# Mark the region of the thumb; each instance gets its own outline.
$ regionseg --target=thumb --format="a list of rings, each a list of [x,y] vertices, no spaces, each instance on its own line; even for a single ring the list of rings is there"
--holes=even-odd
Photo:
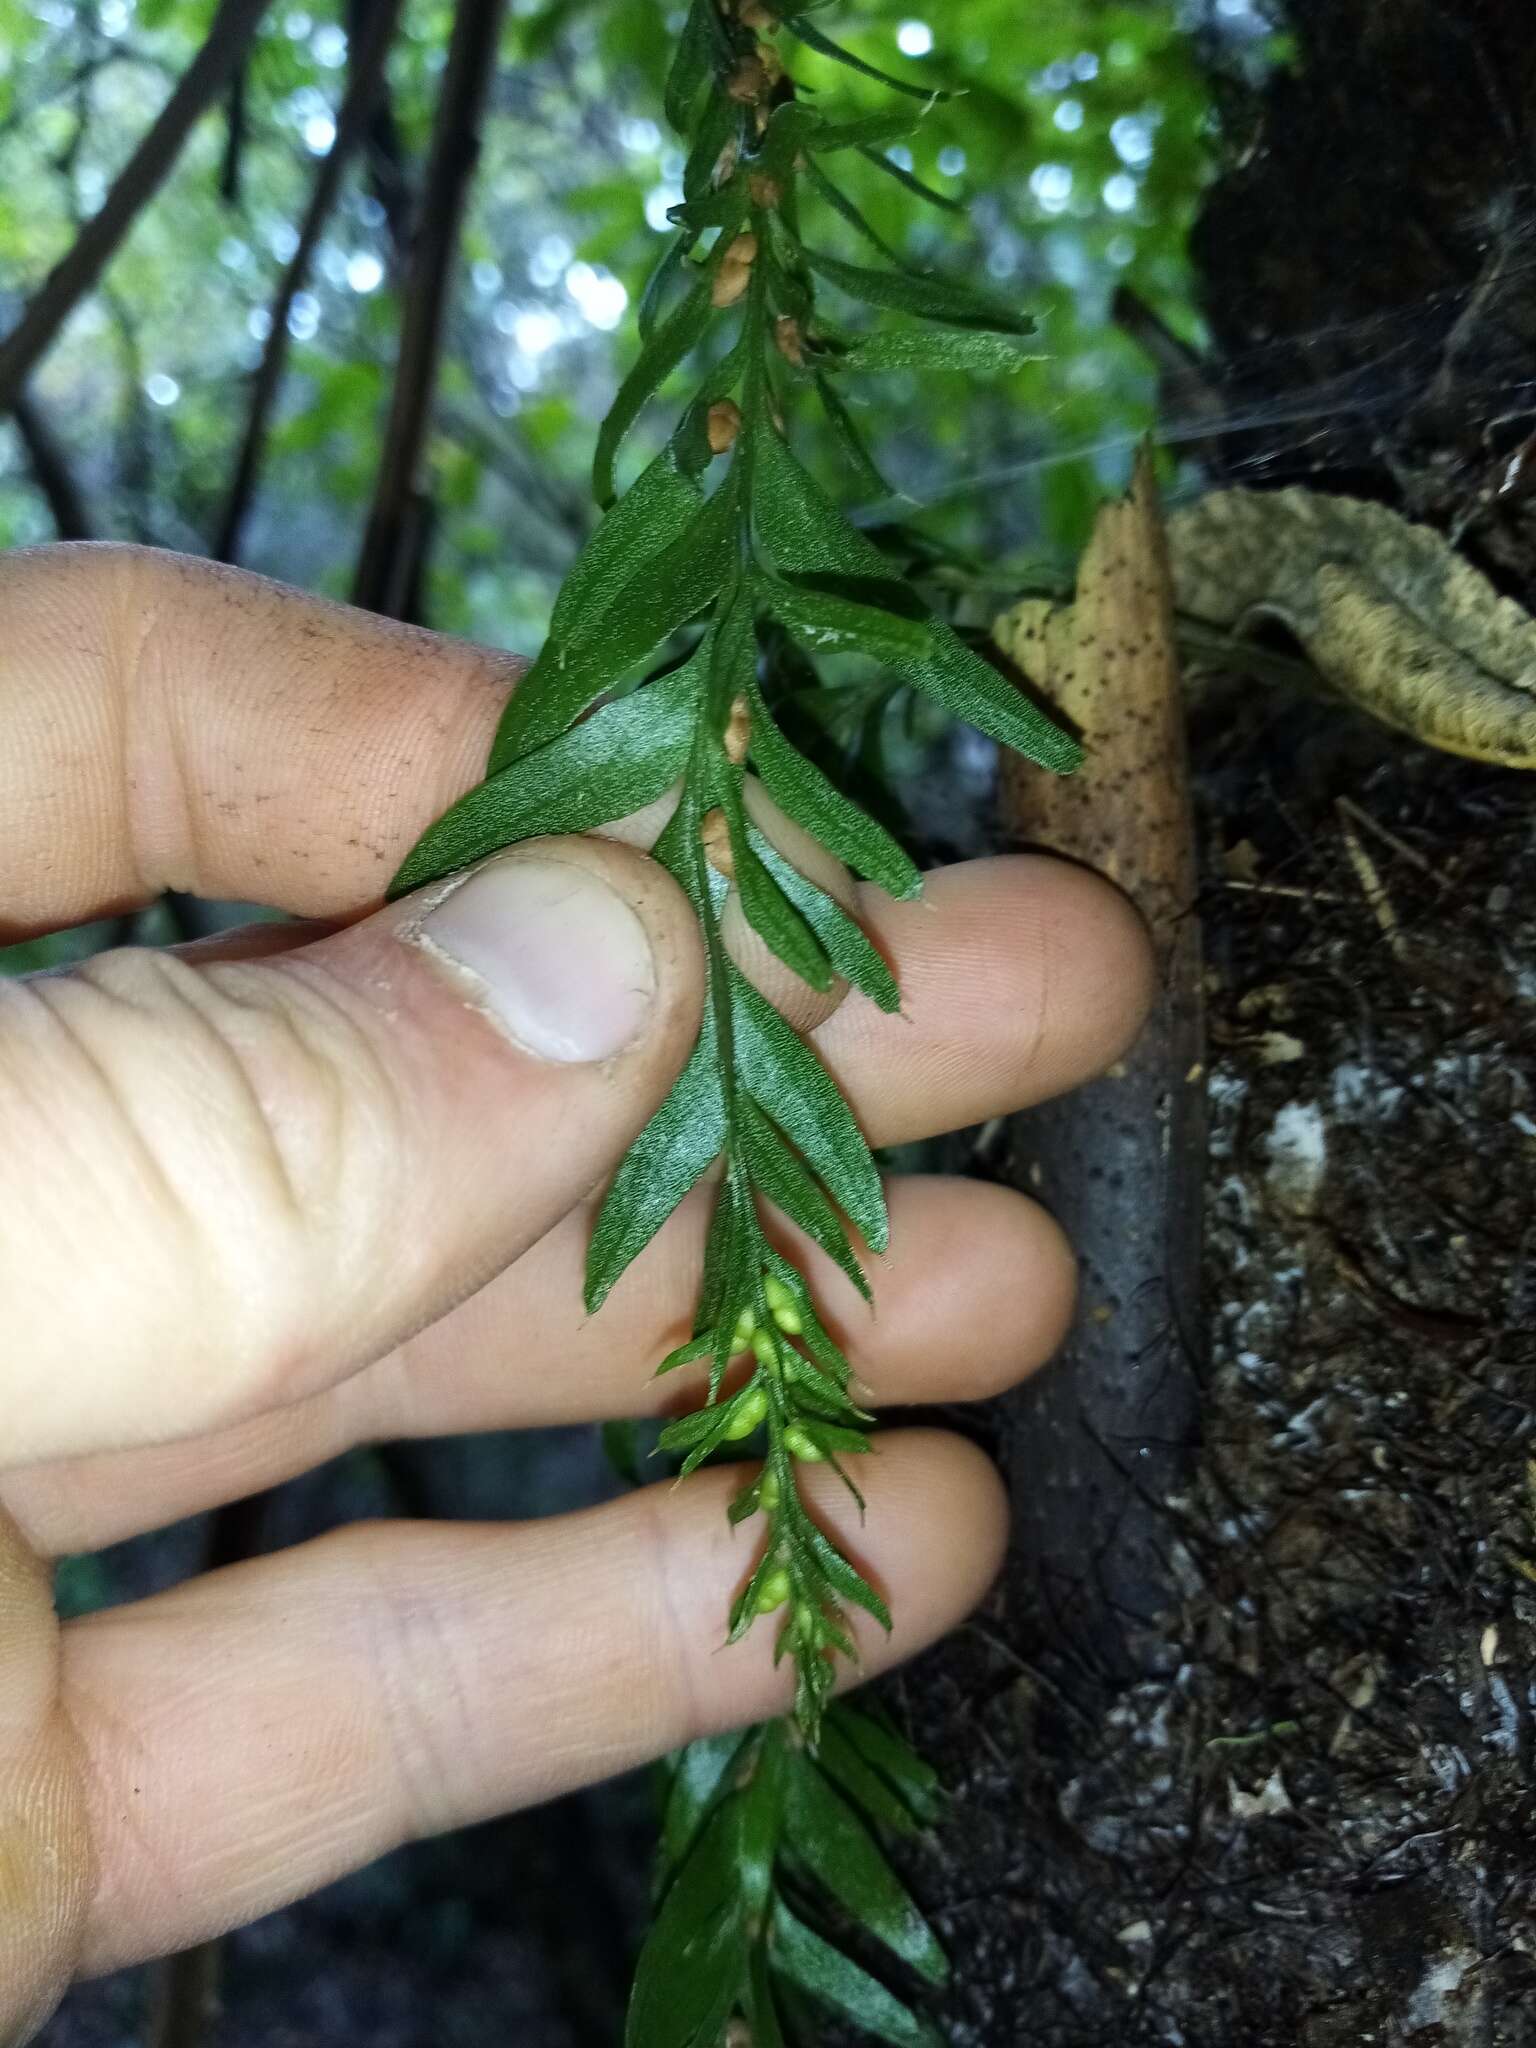
[[[310,1393],[382,1355],[506,1266],[606,1177],[666,1093],[697,1037],[704,969],[693,911],[665,871],[625,846],[563,838],[530,843],[336,934],[275,959],[204,964],[134,949],[0,988],[0,1292],[8,1331],[0,1368],[0,1465],[193,1434]]]

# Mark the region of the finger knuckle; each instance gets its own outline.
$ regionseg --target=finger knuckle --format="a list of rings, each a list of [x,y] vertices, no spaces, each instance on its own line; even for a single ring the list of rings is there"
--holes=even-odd
[[[8,1100],[29,1104],[38,1180],[51,1190],[52,1243],[105,1242],[117,1247],[110,1269],[131,1278],[139,1348],[206,1342],[217,1329],[221,1372],[188,1376],[206,1424],[238,1418],[259,1382],[299,1360],[325,1333],[310,1328],[317,1307],[334,1298],[358,1235],[372,1231],[389,1198],[390,1130],[398,1111],[387,1076],[362,1027],[321,983],[233,965],[195,969],[171,955],[134,950],[102,955],[71,974],[30,983],[0,1040],[0,1089]],[[133,1341],[120,1316],[113,1343]]]

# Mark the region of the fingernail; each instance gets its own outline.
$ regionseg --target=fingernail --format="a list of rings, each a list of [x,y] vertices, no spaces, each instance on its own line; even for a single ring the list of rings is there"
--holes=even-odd
[[[428,912],[417,931],[418,940],[478,981],[486,1005],[520,1046],[546,1060],[572,1063],[593,1062],[614,1056],[642,1034],[657,992],[655,960],[645,927],[623,897],[592,871],[578,864],[515,857],[499,860],[475,872]]]

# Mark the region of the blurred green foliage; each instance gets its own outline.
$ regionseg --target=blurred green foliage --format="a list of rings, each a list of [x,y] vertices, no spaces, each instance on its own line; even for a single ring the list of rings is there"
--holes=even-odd
[[[995,566],[1025,555],[1071,555],[1097,494],[1120,479],[1152,409],[1149,366],[1106,319],[1114,283],[1127,278],[1177,326],[1188,326],[1183,237],[1206,170],[1209,93],[1175,0],[973,0],[949,10],[912,0],[850,0],[826,21],[869,60],[959,95],[934,106],[899,164],[960,206],[963,218],[925,204],[878,167],[850,157],[849,188],[881,233],[911,259],[965,263],[1038,317],[1043,359],[1018,375],[973,387],[956,377],[938,405],[904,372],[880,379],[864,416],[886,468],[943,538]],[[430,454],[436,513],[427,596],[429,622],[507,646],[537,646],[555,587],[593,518],[584,486],[594,428],[635,345],[627,311],[659,249],[682,166],[659,113],[671,24],[654,0],[513,0],[466,231]],[[262,27],[237,100],[201,122],[171,177],[33,379],[32,394],[74,474],[93,532],[203,552],[215,527],[273,297],[346,81],[345,12],[279,0]],[[397,332],[402,204],[419,177],[451,16],[445,0],[409,0],[389,68],[390,122],[350,173],[290,322],[294,347],[245,557],[251,566],[337,595],[346,592],[373,478]],[[0,328],[8,325],[102,195],[208,27],[210,0],[0,0]],[[54,529],[17,433],[0,424],[0,546],[44,541]],[[796,80],[861,107],[888,105],[885,89],[794,48]],[[851,230],[830,214],[817,238],[839,254],[859,255]]]

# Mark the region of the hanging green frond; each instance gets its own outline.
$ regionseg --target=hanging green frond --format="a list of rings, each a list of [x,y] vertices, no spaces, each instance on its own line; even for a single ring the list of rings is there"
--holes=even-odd
[[[878,1716],[831,1703],[838,1669],[856,1656],[856,1628],[891,1627],[884,1600],[806,1505],[802,1474],[824,1463],[861,1499],[848,1470],[869,1450],[870,1417],[850,1396],[852,1369],[800,1270],[768,1233],[777,1210],[868,1296],[863,1256],[884,1250],[889,1231],[882,1180],[854,1115],[816,1054],[732,958],[727,938],[744,924],[801,983],[898,1010],[897,979],[852,912],[776,844],[761,792],[841,863],[895,897],[915,896],[921,880],[903,849],[780,733],[761,669],[760,641],[794,654],[796,692],[814,688],[823,657],[855,656],[878,669],[879,702],[901,686],[1056,772],[1076,766],[1078,745],[921,601],[903,564],[854,526],[794,452],[801,399],[827,410],[860,500],[891,497],[840,387],[845,378],[894,370],[1005,374],[1023,362],[1029,316],[962,280],[914,270],[822,169],[822,159],[857,150],[918,196],[951,205],[884,153],[920,126],[924,111],[842,113],[799,95],[772,38],[782,25],[805,48],[929,103],[927,89],[886,75],[807,20],[818,0],[783,18],[769,0],[691,0],[665,91],[665,114],[686,145],[676,230],[639,308],[639,348],[597,437],[592,479],[605,516],[562,587],[544,647],[502,714],[485,779],[430,828],[395,877],[395,893],[441,879],[523,837],[601,828],[670,794],[675,804],[652,849],[698,913],[709,968],[701,1037],[671,1092],[631,1147],[601,1205],[588,1248],[586,1304],[594,1312],[691,1191],[707,1185],[711,1212],[693,1330],[656,1369],[697,1378],[695,1404],[663,1425],[658,1448],[686,1476],[709,1457],[759,1448],[729,1503],[731,1522],[761,1531],[723,1623],[732,1642],[768,1618],[793,1679],[794,1738],[783,1723],[692,1745],[675,1764],[667,1803],[659,1916],[639,1966],[628,2048],[717,2048],[734,2021],[762,2048],[800,2038],[807,2010],[836,2014],[899,2048],[922,2048],[936,2037],[893,1988],[842,1953],[814,1921],[851,1919],[914,1981],[941,1982],[945,1961],[930,1928],[887,1862],[878,1835],[926,1824],[937,1809],[933,1776]],[[616,497],[618,455],[673,378],[699,363],[664,450]],[[802,200],[861,236],[884,265],[852,264],[801,237]],[[822,317],[820,285],[910,323],[852,333]]]

